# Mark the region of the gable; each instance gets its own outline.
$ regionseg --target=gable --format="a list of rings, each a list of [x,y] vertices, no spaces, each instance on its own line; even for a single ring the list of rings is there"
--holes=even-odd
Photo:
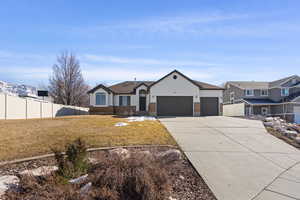
[[[153,84],[152,86],[151,84],[150,90],[151,94],[160,95],[184,95],[182,96],[191,95],[197,95],[199,92],[199,86],[198,86],[189,79],[180,73],[176,71],[172,72]]]
[[[280,85],[283,87],[291,87],[296,85],[299,84],[300,80],[300,77],[296,76],[288,80],[282,84]],[[294,79],[295,82],[293,82]]]

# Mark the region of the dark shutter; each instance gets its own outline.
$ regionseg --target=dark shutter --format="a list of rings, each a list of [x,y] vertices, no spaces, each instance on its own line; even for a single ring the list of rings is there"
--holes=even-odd
[[[122,106],[123,105],[122,101],[123,103],[122,99],[122,96],[119,96],[119,106]]]
[[[128,105],[126,106],[130,106],[131,104],[130,100],[131,102],[131,100],[130,96],[127,96],[127,103]]]

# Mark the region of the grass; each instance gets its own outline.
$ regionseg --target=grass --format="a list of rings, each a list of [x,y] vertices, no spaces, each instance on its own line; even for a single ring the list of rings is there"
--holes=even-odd
[[[130,122],[128,126],[118,127],[114,126],[115,123],[120,122],[127,122],[127,119],[110,116],[106,116],[95,115],[91,116],[75,116],[63,117],[52,119],[40,119],[18,120],[0,120],[0,161],[9,160],[40,155],[47,153],[51,153],[51,148],[56,148],[63,149],[67,143],[69,143],[80,137],[87,142],[88,148],[97,147],[119,146],[126,145],[146,145],[150,144],[165,145],[175,145],[177,144],[162,124],[158,121]]]

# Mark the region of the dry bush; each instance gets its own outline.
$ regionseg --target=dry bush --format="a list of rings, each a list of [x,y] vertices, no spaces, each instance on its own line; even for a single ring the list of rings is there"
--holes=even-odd
[[[41,177],[36,177],[26,175],[28,176],[20,176],[20,181],[18,189],[9,190],[6,194],[3,199],[6,200],[25,200],[23,199],[30,200],[58,200],[56,199],[65,200],[78,200],[82,199],[80,195],[78,186],[74,185],[65,185],[59,183],[55,176]]]
[[[90,169],[88,178],[84,183],[78,184],[71,184],[62,182],[60,176],[53,174],[51,176],[41,177],[21,176],[20,186],[18,190],[10,190],[6,195],[4,199],[7,200],[19,200],[23,199],[30,200],[45,200],[47,199],[52,200],[56,199],[69,200],[148,200],[166,200],[170,195],[171,185],[169,182],[166,170],[155,157],[139,153],[130,154],[130,158],[125,159],[115,154],[107,157],[103,156],[102,162],[94,166]],[[80,188],[88,182],[92,182],[92,186],[88,192],[80,194]]]
[[[126,159],[122,159],[116,156],[109,157],[105,163],[101,163],[102,166],[96,168],[90,177],[91,183],[92,181],[94,187],[101,188],[105,188],[113,193],[117,192],[120,200],[159,200],[166,199],[169,195],[171,190],[166,171],[164,169],[161,165],[155,158],[147,156],[143,154],[133,154],[130,158]]]

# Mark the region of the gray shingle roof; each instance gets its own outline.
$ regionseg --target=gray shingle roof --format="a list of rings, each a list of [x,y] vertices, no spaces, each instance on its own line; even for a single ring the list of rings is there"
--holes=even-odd
[[[143,84],[147,85],[145,86],[150,86],[155,81],[127,81],[123,82],[113,85],[109,87],[107,87],[115,93],[125,94],[128,93],[133,93],[135,88],[140,85]]]
[[[244,89],[267,89],[272,87],[276,87],[279,86],[288,80],[294,77],[298,77],[297,75],[293,75],[293,76],[286,77],[281,79],[270,82],[266,82],[250,81],[232,81],[226,82]]]
[[[264,82],[248,81],[230,81],[226,83],[229,83],[238,87],[245,89],[268,89],[269,87],[269,82]]]
[[[270,83],[270,87],[275,87],[282,84],[283,83],[289,79],[293,77],[296,77],[298,75],[295,75],[287,77],[271,82]]]

